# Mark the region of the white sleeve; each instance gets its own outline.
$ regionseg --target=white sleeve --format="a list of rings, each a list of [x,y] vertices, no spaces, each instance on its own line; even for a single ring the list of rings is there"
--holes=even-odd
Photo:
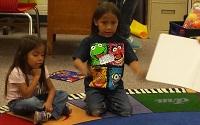
[[[25,77],[21,70],[21,69],[15,67],[11,72],[8,78],[8,83],[25,83]]]

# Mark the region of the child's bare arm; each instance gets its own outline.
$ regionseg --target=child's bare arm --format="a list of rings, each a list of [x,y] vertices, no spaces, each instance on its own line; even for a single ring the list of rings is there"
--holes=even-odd
[[[32,70],[32,74],[33,78],[32,81],[28,86],[27,83],[19,84],[18,86],[21,93],[24,98],[28,98],[32,96],[37,85],[41,74],[41,69],[34,69]]]
[[[144,73],[141,68],[138,61],[134,61],[129,64],[130,67],[137,76],[137,78],[142,79],[146,78],[145,77]]]
[[[46,102],[44,104],[45,110],[49,112],[52,112],[53,110],[53,105],[52,107],[53,100],[55,96],[56,91],[54,86],[49,77],[47,80],[48,92],[48,96]]]
[[[82,60],[78,58],[77,57],[74,61],[74,65],[82,74],[86,76],[90,74],[90,72],[87,65],[87,62],[82,62]]]

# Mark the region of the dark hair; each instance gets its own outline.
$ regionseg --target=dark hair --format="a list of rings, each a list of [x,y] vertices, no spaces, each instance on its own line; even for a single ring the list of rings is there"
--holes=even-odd
[[[120,12],[116,5],[114,3],[110,2],[102,2],[102,4],[101,2],[99,6],[98,6],[93,14],[92,20],[91,25],[92,23],[91,28],[91,35],[99,34],[97,33],[99,32],[98,28],[94,23],[94,21],[96,21],[100,19],[103,15],[110,12],[115,15],[116,15],[116,16],[119,22],[120,20]],[[115,32],[119,32],[119,26],[118,24],[117,31]]]
[[[31,35],[26,35],[28,36],[24,36],[21,40],[17,50],[15,54],[13,62],[8,71],[5,82],[5,97],[7,94],[7,89],[8,79],[10,74],[15,67],[20,69],[24,74],[25,76],[25,80],[28,87],[29,85],[29,81],[27,75],[27,71],[29,67],[28,63],[27,62],[27,56],[30,51],[36,48],[41,46],[45,46],[45,56],[46,54],[46,42],[45,42],[39,38],[35,36]],[[41,75],[39,81],[41,86],[42,84],[46,87],[47,87],[45,73],[45,65],[44,67],[45,61],[41,66]]]

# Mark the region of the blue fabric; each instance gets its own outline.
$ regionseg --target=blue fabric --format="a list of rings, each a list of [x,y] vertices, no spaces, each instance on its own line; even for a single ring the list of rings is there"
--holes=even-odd
[[[143,114],[133,115],[129,117],[115,117],[103,119],[87,122],[79,124],[80,125],[200,125],[200,112],[173,112],[169,113],[155,113]]]
[[[10,110],[16,114],[26,116],[24,115],[29,115],[35,112],[36,111],[42,111],[44,109],[43,105],[47,97],[47,95],[45,95],[43,96],[45,97],[41,96],[36,97],[34,96],[30,98],[25,99],[21,99],[13,101],[9,104]],[[65,107],[66,103],[68,100],[68,94],[61,90],[57,90],[53,102],[53,109],[52,116],[56,119],[58,119],[62,114]]]

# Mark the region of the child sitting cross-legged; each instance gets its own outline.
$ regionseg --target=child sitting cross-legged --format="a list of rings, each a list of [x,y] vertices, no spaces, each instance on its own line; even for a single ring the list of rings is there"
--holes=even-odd
[[[69,115],[71,111],[70,110],[67,104],[68,98],[68,94],[63,91],[59,90],[55,90],[55,88],[50,79],[48,73],[47,66],[45,66],[46,44],[45,42],[35,36],[30,35],[23,37],[17,50],[15,55],[14,60],[8,72],[5,83],[5,95],[11,112],[15,114],[25,116],[34,115],[34,123],[37,124],[46,121],[50,119],[57,119],[64,115]]]

